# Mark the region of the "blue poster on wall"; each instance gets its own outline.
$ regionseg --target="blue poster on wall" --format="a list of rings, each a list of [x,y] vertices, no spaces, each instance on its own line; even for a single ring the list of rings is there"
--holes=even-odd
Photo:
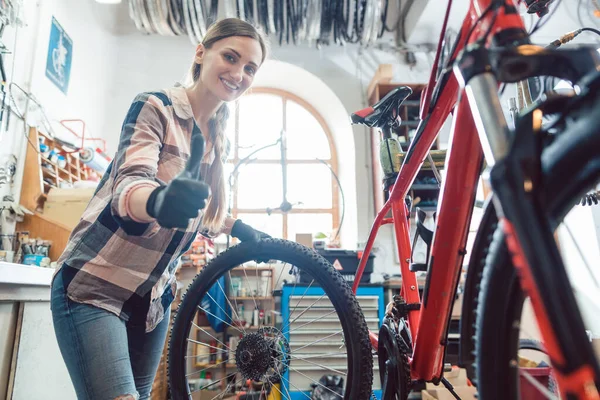
[[[50,35],[47,58],[46,69],[46,75],[62,92],[66,94],[68,90],[71,66],[72,62],[72,49],[73,47],[72,40],[67,34],[62,27],[53,16],[52,21]]]

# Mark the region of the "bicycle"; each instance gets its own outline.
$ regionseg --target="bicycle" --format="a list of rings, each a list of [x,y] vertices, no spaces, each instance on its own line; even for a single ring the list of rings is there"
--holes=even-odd
[[[401,165],[385,178],[387,201],[376,217],[351,290],[338,272],[318,254],[295,243],[274,239],[234,246],[209,263],[191,284],[179,308],[170,339],[169,375],[172,398],[190,398],[189,377],[213,367],[187,372],[191,360],[198,360],[194,345],[225,352],[234,365],[230,374],[225,366],[215,398],[223,397],[237,385],[233,379],[238,372],[245,379],[263,382],[262,398],[270,391],[286,399],[309,399],[306,381],[318,385],[319,378],[304,372],[319,366],[323,372],[344,377],[344,399],[365,400],[375,395],[384,399],[406,399],[414,381],[441,383],[458,397],[444,376],[445,347],[450,315],[462,265],[477,186],[484,159],[489,168],[494,199],[488,202],[477,234],[466,279],[461,322],[461,359],[483,400],[519,398],[519,377],[527,373],[518,365],[519,327],[524,298],[530,298],[562,398],[598,399],[599,368],[554,238],[554,229],[579,200],[600,181],[600,136],[597,129],[600,113],[591,112],[599,107],[600,59],[595,49],[582,47],[557,50],[532,46],[514,0],[472,0],[449,60],[433,70],[421,106],[421,122]],[[423,299],[419,294],[415,273],[411,268],[409,225],[410,202],[405,198],[445,119],[454,109],[454,119],[436,223]],[[401,295],[388,308],[377,335],[355,296],[379,227],[392,223],[398,240],[402,279]],[[270,291],[277,289],[284,272],[289,272],[288,295],[281,324],[259,322],[257,331],[247,332],[235,300],[228,297],[231,269],[241,265],[249,288],[253,274],[258,279],[266,260],[280,275]],[[577,96],[555,96],[523,112],[511,133],[499,103],[498,84],[519,82],[534,76],[552,76],[579,84]],[[397,88],[373,106],[353,114],[353,122],[383,129],[384,144],[390,138],[400,104],[410,94],[406,88]],[[234,350],[194,322],[198,314],[206,314],[239,333],[241,340]],[[379,369],[382,391],[372,392],[373,371]],[[561,115],[548,129],[542,123],[544,113]],[[224,346],[207,344],[197,337],[207,334]],[[526,1],[529,7],[548,7],[548,2]],[[441,39],[433,66],[437,66],[442,47]],[[440,39],[446,29],[450,8],[450,1]],[[225,300],[217,301],[213,293],[225,293]],[[389,147],[389,162],[394,166],[393,148]],[[257,309],[260,296],[252,299]],[[374,367],[372,353],[379,355]]]

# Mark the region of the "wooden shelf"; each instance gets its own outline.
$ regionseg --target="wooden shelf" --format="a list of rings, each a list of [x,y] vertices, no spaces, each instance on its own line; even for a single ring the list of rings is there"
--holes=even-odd
[[[48,169],[42,167],[42,174],[49,175],[50,177],[57,178],[57,176],[55,172]]]
[[[53,241],[50,251],[51,260],[56,261],[65,248],[71,230],[59,222],[48,219],[43,214],[44,204],[48,196],[49,189],[60,188],[62,182],[72,183],[80,179],[87,179],[89,175],[89,168],[80,161],[76,153],[68,153],[73,150],[63,148],[61,144],[50,135],[35,128],[30,128],[24,165],[20,201],[23,206],[36,213],[32,216],[26,215],[23,222],[17,224],[17,230],[29,231],[31,237],[40,237]],[[57,163],[51,160],[39,152],[39,145],[40,141],[66,158],[67,165],[65,168],[59,167]],[[51,169],[43,167],[42,163],[53,167]]]

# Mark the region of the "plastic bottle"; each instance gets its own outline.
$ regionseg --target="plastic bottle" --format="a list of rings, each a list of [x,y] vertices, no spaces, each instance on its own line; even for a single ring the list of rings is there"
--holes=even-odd
[[[383,139],[380,143],[380,160],[383,171],[386,176],[391,175],[398,172],[400,168],[400,159],[399,155],[402,154],[401,146],[397,139],[393,138]]]

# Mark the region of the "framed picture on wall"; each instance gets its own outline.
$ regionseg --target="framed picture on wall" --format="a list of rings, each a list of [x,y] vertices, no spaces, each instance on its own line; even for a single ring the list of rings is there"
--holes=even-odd
[[[52,16],[46,67],[46,76],[65,94],[67,94],[69,84],[72,59],[73,43],[71,38],[64,30],[58,21]]]

